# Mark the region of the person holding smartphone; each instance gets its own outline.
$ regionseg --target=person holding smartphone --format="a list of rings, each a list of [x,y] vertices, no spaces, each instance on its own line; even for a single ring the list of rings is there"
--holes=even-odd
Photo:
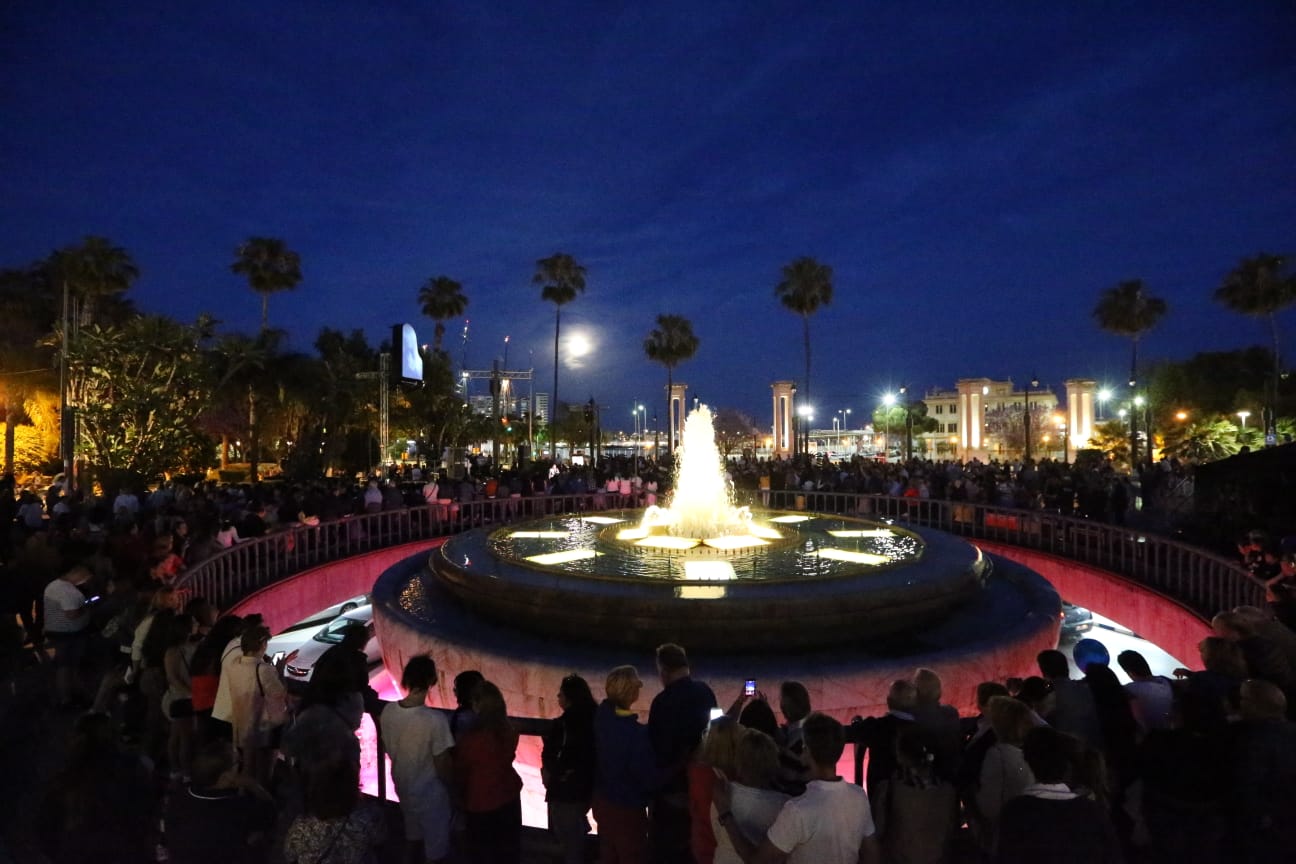
[[[55,685],[55,707],[74,707],[89,701],[79,676],[81,663],[85,653],[92,602],[85,597],[82,587],[93,578],[89,568],[77,565],[49,583],[43,593],[45,634],[54,651]]]

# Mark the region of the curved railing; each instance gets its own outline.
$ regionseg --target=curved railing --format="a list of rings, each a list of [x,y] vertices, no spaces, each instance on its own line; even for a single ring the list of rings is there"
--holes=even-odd
[[[1039,550],[1107,570],[1162,593],[1205,616],[1240,605],[1263,605],[1264,587],[1236,563],[1194,546],[1135,529],[1040,511],[1027,511],[971,503],[839,493],[776,491],[753,493],[750,500],[763,506],[883,519]],[[593,512],[630,504],[620,496],[600,493],[491,499],[461,503],[442,502],[434,505],[350,516],[313,526],[297,526],[236,545],[195,565],[177,579],[177,586],[190,596],[204,596],[223,608],[276,581],[315,566],[401,544],[445,536],[473,528],[560,514]]]
[[[479,527],[554,514],[591,512],[618,505],[617,496],[584,494],[490,499],[465,503],[451,502],[348,516],[312,526],[295,525],[260,538],[249,539],[195,564],[177,578],[175,587],[187,595],[204,597],[225,609],[254,592],[286,577],[323,564],[406,543],[446,536]]]
[[[1264,586],[1237,563],[1195,546],[1136,529],[1041,511],[1030,511],[959,502],[833,493],[766,492],[768,506],[891,520],[975,538],[991,540],[1041,551],[1105,569],[1167,596],[1204,616],[1241,605],[1264,605]]]

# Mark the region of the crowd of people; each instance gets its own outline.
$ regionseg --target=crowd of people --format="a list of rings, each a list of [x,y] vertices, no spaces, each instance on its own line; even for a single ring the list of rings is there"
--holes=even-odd
[[[924,668],[890,686],[886,715],[843,722],[813,710],[804,685],[782,681],[776,698],[741,693],[723,714],[679,645],[660,645],[655,658],[661,689],[641,718],[642,680],[634,666],[616,667],[595,687],[575,674],[561,681],[560,713],[544,735],[542,765],[552,835],[565,862],[586,861],[590,812],[597,822],[600,862],[1069,861],[1296,861],[1291,817],[1296,817],[1296,635],[1279,619],[1296,562],[1281,544],[1250,533],[1239,544],[1240,559],[1270,590],[1271,607],[1223,612],[1200,647],[1200,669],[1159,677],[1135,651],[1114,658],[1132,682],[1122,687],[1101,644],[1085,639],[1074,652],[1079,678],[1058,651],[1039,655],[1039,675],[978,686],[976,717],[962,717],[942,700],[940,675]],[[283,861],[321,864],[370,861],[388,841],[384,812],[359,792],[361,718],[370,714],[392,759],[409,861],[510,862],[520,857],[522,783],[512,766],[519,742],[500,688],[474,670],[457,670],[453,711],[428,707],[439,673],[430,657],[414,657],[401,673],[401,699],[384,703],[370,687],[362,627],[323,655],[305,691],[291,694],[265,653],[270,634],[256,615],[223,615],[210,602],[174,590],[178,574],[226,544],[313,521],[488,493],[485,479],[469,477],[452,492],[434,474],[413,482],[282,484],[248,488],[164,485],[144,496],[124,491],[110,503],[57,489],[13,498],[12,529],[2,549],[4,672],[14,673],[26,645],[52,660],[50,704],[76,718],[65,762],[42,791],[37,830],[53,862],[155,861],[160,847],[172,862]],[[981,500],[1002,485],[994,466],[733,464],[734,485],[809,489],[881,492]],[[640,503],[666,485],[657,475],[614,462],[579,483]],[[837,767],[851,742],[869,754],[865,786],[842,780]],[[533,475],[553,494],[584,472],[551,468]],[[1030,490],[1035,481],[1016,472],[1011,489]],[[520,474],[496,479],[495,495],[511,487]],[[1039,489],[1049,488],[1048,466],[1041,465]]]

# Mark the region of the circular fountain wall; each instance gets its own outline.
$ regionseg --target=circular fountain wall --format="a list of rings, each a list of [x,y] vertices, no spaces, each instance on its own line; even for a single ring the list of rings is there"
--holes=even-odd
[[[614,511],[587,515],[563,515],[495,529],[478,529],[453,537],[431,555],[430,568],[441,584],[469,608],[532,633],[642,648],[673,640],[704,650],[813,649],[848,644],[877,644],[900,634],[940,622],[982,590],[987,564],[976,547],[949,535],[832,515],[760,512],[756,524],[767,528],[758,545],[732,545],[733,534],[717,541],[641,531],[640,511]]]

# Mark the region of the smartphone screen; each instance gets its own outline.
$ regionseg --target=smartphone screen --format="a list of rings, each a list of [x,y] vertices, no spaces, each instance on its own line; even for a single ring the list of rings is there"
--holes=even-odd
[[[710,710],[709,721],[717,719],[725,715],[725,713],[723,709],[717,707]]]
[[[747,679],[745,682],[745,686],[744,691],[746,696],[752,696],[756,694],[756,679]]]

